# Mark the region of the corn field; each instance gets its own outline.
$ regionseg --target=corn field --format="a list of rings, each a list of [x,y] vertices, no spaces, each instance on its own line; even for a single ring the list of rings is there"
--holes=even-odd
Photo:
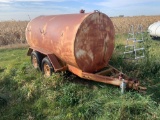
[[[0,22],[0,46],[15,44],[24,44],[26,43],[25,34],[25,29],[27,25],[28,21],[17,21],[11,20],[13,21],[6,21]],[[112,17],[111,19],[114,25],[116,34],[122,34],[127,33],[130,27],[130,25],[132,25],[136,28],[137,26],[141,24],[143,26],[143,30],[146,31],[149,25],[159,20],[160,20],[160,16],[136,16],[132,17]]]
[[[130,27],[132,24],[135,28],[135,29],[139,26],[137,25],[142,25],[144,31],[146,31],[150,24],[154,23],[155,22],[160,21],[160,16],[136,16],[132,17],[115,17],[111,18],[112,21],[114,25],[116,34],[119,34],[128,33]]]
[[[5,22],[0,22],[0,46],[14,44],[22,44],[26,43],[25,36],[25,29],[27,25],[28,21],[3,21]]]

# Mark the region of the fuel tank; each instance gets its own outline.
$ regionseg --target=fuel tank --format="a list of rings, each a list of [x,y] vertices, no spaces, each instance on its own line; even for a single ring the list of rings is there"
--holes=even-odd
[[[160,37],[160,21],[156,22],[152,24],[148,27],[148,31],[150,35],[150,36],[155,37]]]
[[[112,55],[114,47],[114,39],[115,31],[112,22],[109,17],[105,14],[98,11],[91,13],[68,14],[60,15],[58,15],[40,16],[30,21],[27,26],[26,31],[26,38],[27,42],[30,46],[32,48],[42,53],[47,54],[52,54],[56,55],[59,59],[66,63],[66,64],[71,65],[85,72],[95,72],[105,67],[108,63]]]

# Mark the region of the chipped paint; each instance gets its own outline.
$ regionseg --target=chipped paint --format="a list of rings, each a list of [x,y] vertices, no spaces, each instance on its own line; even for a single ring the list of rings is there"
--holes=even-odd
[[[82,57],[86,55],[86,51],[85,51],[81,49],[77,51],[76,54],[77,58],[84,58]]]
[[[88,55],[93,62],[93,59],[94,57],[92,52],[90,51],[89,50]]]

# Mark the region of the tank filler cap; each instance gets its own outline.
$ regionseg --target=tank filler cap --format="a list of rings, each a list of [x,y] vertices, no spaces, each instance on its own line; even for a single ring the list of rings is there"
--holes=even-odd
[[[80,12],[81,13],[85,13],[85,10],[81,9]]]
[[[94,12],[101,12],[98,10],[94,10]]]

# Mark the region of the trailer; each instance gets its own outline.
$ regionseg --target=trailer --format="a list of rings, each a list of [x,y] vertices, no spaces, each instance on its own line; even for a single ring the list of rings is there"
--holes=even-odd
[[[40,16],[30,21],[27,26],[26,31],[26,36],[27,42],[30,47],[27,54],[29,56],[31,56],[31,61],[35,69],[36,68],[40,68],[44,74],[44,75],[49,77],[53,72],[64,71],[69,71],[78,76],[82,78],[99,82],[115,85],[121,87],[123,92],[126,87],[131,88],[137,90],[141,88],[138,80],[131,79],[127,76],[108,64],[113,52],[114,48],[114,40],[115,32],[113,24],[109,17],[105,14],[101,12],[97,11],[90,13],[86,13],[82,9],[79,14],[49,15],[51,16]]]

